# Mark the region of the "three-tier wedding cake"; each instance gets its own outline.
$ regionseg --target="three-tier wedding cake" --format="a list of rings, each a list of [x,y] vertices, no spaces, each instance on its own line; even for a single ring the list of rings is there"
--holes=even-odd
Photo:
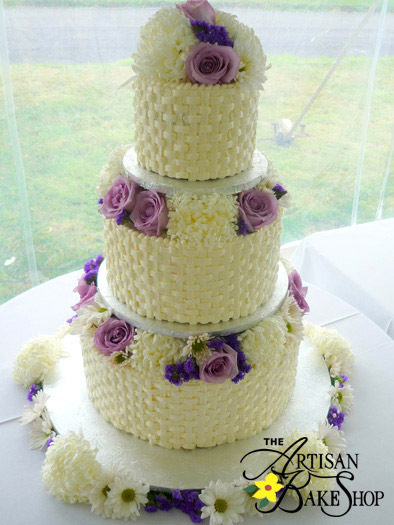
[[[308,308],[299,275],[279,259],[283,212],[289,204],[289,196],[266,157],[255,150],[259,93],[265,80],[266,58],[256,34],[233,16],[213,9],[208,2],[190,1],[178,6],[160,9],[142,29],[133,67],[135,145],[117,148],[101,174],[98,182],[99,211],[104,217],[105,256],[88,262],[76,290],[81,295],[70,330],[81,335],[84,366],[89,396],[97,410],[116,427],[166,448],[210,447],[257,434],[270,425],[284,409],[294,388],[299,346],[303,333],[302,316]]]

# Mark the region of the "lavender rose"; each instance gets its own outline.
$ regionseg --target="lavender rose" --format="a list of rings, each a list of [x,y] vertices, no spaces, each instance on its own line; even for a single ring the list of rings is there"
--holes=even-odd
[[[243,190],[239,196],[239,216],[245,224],[248,231],[252,232],[257,230],[263,226],[267,226],[272,223],[277,219],[277,209],[278,205],[275,195],[261,191],[257,189],[251,189],[249,190]]]
[[[215,24],[215,11],[211,5],[209,4],[208,0],[188,0],[183,4],[177,5],[177,8],[181,10],[186,17],[193,20],[202,20],[211,24]]]
[[[85,274],[79,279],[77,287],[73,291],[80,294],[80,300],[78,303],[71,307],[74,311],[76,311],[85,306],[92,304],[94,301],[94,297],[97,292],[97,289],[95,283],[88,284],[85,280]]]
[[[186,60],[186,68],[189,79],[195,83],[210,85],[214,85],[220,83],[229,83],[235,79],[239,71],[241,60],[238,54],[232,47],[226,46],[214,45],[206,43],[201,43],[192,47]]]
[[[220,384],[229,379],[233,379],[238,374],[237,357],[237,352],[227,344],[223,344],[221,349],[213,352],[208,358],[205,363],[199,366],[200,379],[208,383]]]
[[[120,174],[116,179],[113,184],[104,197],[102,204],[98,211],[108,219],[115,218],[124,211],[131,212],[134,206],[136,198],[140,188],[137,184],[127,179],[124,175]]]
[[[126,322],[115,317],[111,317],[101,325],[97,329],[94,336],[94,342],[96,346],[102,354],[109,355],[116,351],[123,351],[132,340],[135,334],[135,328]]]
[[[293,270],[289,276],[289,295],[293,296],[298,305],[303,312],[302,316],[303,315],[310,311],[309,305],[305,299],[308,291],[308,287],[303,287],[301,278],[299,274],[296,270]]]
[[[138,194],[134,208],[130,215],[136,229],[141,231],[150,236],[160,236],[162,231],[166,229],[168,222],[168,210],[165,196],[154,190],[144,190]]]

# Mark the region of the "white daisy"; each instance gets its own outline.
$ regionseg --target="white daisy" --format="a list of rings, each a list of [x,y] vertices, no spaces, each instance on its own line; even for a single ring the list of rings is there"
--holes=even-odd
[[[263,517],[263,513],[259,512],[256,508],[256,504],[258,501],[252,497],[253,496],[243,490],[243,489],[251,485],[253,483],[244,479],[246,478],[241,477],[235,481],[235,486],[240,487],[244,495],[244,510],[246,514],[251,517],[259,516],[257,517]]]
[[[84,330],[88,330],[93,327],[97,327],[102,324],[112,316],[113,310],[104,303],[99,293],[94,296],[94,302],[91,304],[80,308],[77,312],[77,317],[72,320],[70,327],[70,333],[73,335],[80,335]]]
[[[147,495],[150,488],[149,486],[133,479],[129,474],[123,474],[115,477],[114,481],[108,485],[110,490],[107,494],[107,499],[105,503],[106,511],[112,519],[135,520],[140,514],[139,511],[140,506],[146,504],[148,500]]]
[[[32,428],[30,432],[30,448],[32,449],[43,448],[47,443],[49,439],[54,438],[56,434],[53,430],[51,421],[47,412],[48,411],[44,411],[41,417],[34,420],[32,424]]]
[[[115,474],[114,469],[110,468],[105,469],[103,468],[99,478],[93,487],[89,497],[92,508],[92,512],[107,518],[111,517],[111,511],[110,507],[107,507],[106,504],[107,498],[110,491],[110,486],[114,481]]]
[[[200,495],[200,499],[205,505],[201,510],[201,518],[210,518],[210,525],[230,525],[244,521],[242,515],[245,511],[244,503],[245,499],[244,492],[241,488],[228,483],[224,483],[219,480],[215,484],[212,480],[208,487],[203,490]]]
[[[329,395],[332,397],[331,404],[335,406],[339,409],[346,415],[349,413],[352,407],[354,399],[354,391],[348,382],[343,386],[341,388],[339,381],[335,381],[334,385],[331,386],[329,390]]]
[[[345,453],[346,449],[346,442],[344,437],[344,433],[335,426],[328,423],[327,419],[318,423],[317,438],[322,440],[327,447],[328,448],[328,452],[334,454],[336,457],[339,454]]]
[[[212,352],[207,346],[206,344],[210,339],[209,334],[206,333],[195,336],[190,336],[185,346],[182,351],[182,356],[187,357],[195,356],[197,364],[201,364],[205,362]]]
[[[292,339],[299,341],[302,339],[304,331],[302,319],[302,311],[296,302],[293,297],[288,295],[285,300],[281,308],[281,312],[287,328],[288,336]]]
[[[41,416],[45,408],[46,403],[49,397],[48,395],[41,390],[40,390],[32,397],[32,404],[25,406],[20,422],[21,425],[25,425],[31,423],[37,419]]]

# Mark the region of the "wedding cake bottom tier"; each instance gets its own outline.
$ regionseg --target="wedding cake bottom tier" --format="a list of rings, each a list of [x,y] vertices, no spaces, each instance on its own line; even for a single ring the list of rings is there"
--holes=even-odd
[[[293,391],[297,367],[300,334],[290,334],[290,323],[285,321],[280,312],[260,326],[237,335],[242,348],[252,350],[249,354],[245,351],[247,358],[251,363],[249,372],[236,383],[227,378],[221,385],[196,379],[176,385],[169,381],[162,368],[152,368],[149,363],[155,344],[160,344],[154,333],[146,338],[148,348],[142,349],[146,356],[137,358],[140,362],[138,366],[133,366],[133,357],[125,364],[115,365],[113,360],[99,352],[94,343],[93,334],[88,331],[81,336],[81,340],[88,395],[98,412],[116,427],[157,445],[170,449],[208,447],[228,443],[255,435],[271,425],[284,409]],[[144,337],[139,342],[143,344]],[[140,364],[145,363],[146,368]]]

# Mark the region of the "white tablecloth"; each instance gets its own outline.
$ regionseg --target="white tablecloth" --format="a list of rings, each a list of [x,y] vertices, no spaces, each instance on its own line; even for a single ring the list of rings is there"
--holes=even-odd
[[[0,463],[1,467],[0,484],[0,523],[6,525],[24,525],[28,523],[39,523],[43,525],[102,524],[110,522],[90,514],[89,505],[69,505],[61,502],[48,494],[41,480],[40,470],[45,454],[40,450],[29,451],[28,430],[17,423],[26,402],[26,390],[13,383],[11,377],[12,363],[20,345],[33,335],[54,332],[70,314],[69,306],[76,301],[72,291],[79,272],[60,277],[18,296],[0,308],[0,332],[2,336],[0,374]],[[392,441],[394,433],[394,388],[392,378],[394,367],[394,343],[386,334],[353,307],[314,286],[310,286],[309,300],[311,308],[310,321],[337,329],[352,342],[356,356],[356,361],[351,379],[356,395],[354,408],[343,425],[350,454],[359,453],[359,466],[350,490],[381,490],[385,492],[385,497],[380,507],[355,507],[339,523],[359,525],[370,523],[391,524],[394,510],[393,492],[394,488]],[[297,514],[288,515],[278,510],[263,521],[273,525],[283,524],[312,525],[338,522],[325,517],[319,509],[310,507]],[[142,510],[142,517],[136,522],[145,525],[169,525],[190,523],[185,515],[177,511],[149,515]],[[262,523],[260,519],[245,519],[246,523],[252,525]]]
[[[340,229],[313,234],[302,241],[293,255],[292,262],[305,280],[314,284],[336,295],[354,306],[372,320],[394,339],[394,218]]]

